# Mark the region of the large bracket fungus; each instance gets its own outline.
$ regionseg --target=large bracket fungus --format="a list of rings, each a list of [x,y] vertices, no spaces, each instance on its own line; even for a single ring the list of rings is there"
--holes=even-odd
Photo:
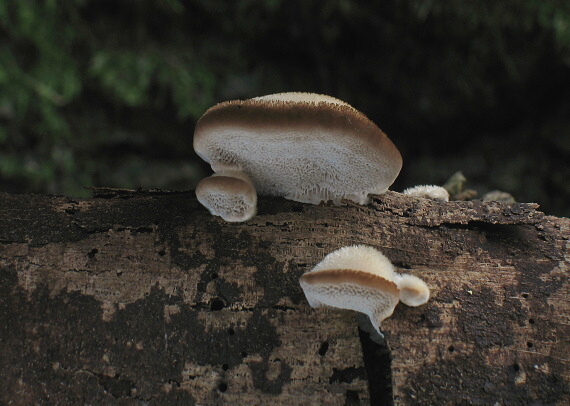
[[[416,276],[397,273],[389,260],[380,251],[368,246],[359,245],[344,247],[329,254],[310,271],[301,276],[300,284],[311,307],[333,307],[358,311],[367,315],[377,332],[381,334],[380,329],[381,322],[392,314],[399,301],[410,306],[419,306],[426,303],[429,299],[429,289],[425,282]]]
[[[251,99],[227,101],[213,106],[201,117],[196,126],[193,143],[196,153],[209,164],[216,173],[227,171],[240,172],[251,181],[258,194],[279,196],[296,201],[315,204],[331,200],[338,205],[344,198],[360,204],[369,203],[368,194],[384,194],[396,178],[402,166],[402,158],[398,150],[385,133],[363,114],[346,103],[330,96],[307,93],[281,93]],[[216,200],[220,198],[220,189],[216,188]],[[206,206],[215,214],[225,217],[221,212],[214,213],[211,208]],[[203,196],[201,202],[209,200]],[[242,177],[236,176],[236,182]]]

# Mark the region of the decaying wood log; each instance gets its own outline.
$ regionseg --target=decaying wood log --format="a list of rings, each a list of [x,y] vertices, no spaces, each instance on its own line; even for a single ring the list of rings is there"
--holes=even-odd
[[[260,198],[258,215],[245,224],[230,224],[209,215],[190,193],[126,193],[108,190],[103,198],[76,200],[63,197],[0,194],[0,404],[243,404],[300,405],[389,404],[392,397],[396,405],[505,404],[570,404],[570,219],[549,217],[537,210],[538,205],[471,202],[436,202],[391,192],[375,198],[369,206],[315,206],[271,198]],[[414,309],[398,304],[393,316],[382,324],[389,353],[359,329],[353,312],[309,308],[297,279],[333,250],[350,244],[367,244],[378,248],[399,268],[424,278],[433,292],[428,304]],[[391,369],[392,389],[384,382]]]

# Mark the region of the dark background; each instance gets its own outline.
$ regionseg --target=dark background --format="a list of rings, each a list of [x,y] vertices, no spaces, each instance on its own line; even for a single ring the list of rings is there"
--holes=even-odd
[[[328,94],[340,98],[365,113],[386,132],[402,152],[405,164],[393,190],[424,183],[442,184],[453,172],[461,170],[479,195],[496,188],[510,193],[519,201],[538,202],[547,214],[570,216],[570,2],[551,0],[466,1],[462,0],[353,1],[349,0],[227,0],[158,1],[94,0],[31,1],[0,1],[0,191],[15,193],[49,193],[88,196],[85,186],[191,189],[210,169],[193,154],[192,135],[195,122],[207,108],[220,101],[286,91],[308,91]]]

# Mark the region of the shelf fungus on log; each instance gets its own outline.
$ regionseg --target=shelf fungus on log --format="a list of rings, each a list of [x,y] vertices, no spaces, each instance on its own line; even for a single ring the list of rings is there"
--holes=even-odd
[[[402,166],[402,158],[399,151],[385,133],[362,113],[346,103],[330,96],[308,93],[281,93],[245,100],[234,100],[220,103],[207,110],[197,123],[194,135],[193,144],[196,153],[210,165],[215,173],[226,171],[241,172],[250,179],[257,193],[261,195],[277,196],[305,203],[317,204],[331,200],[338,206],[344,198],[362,205],[369,202],[368,194],[384,194],[398,175]]]
[[[329,254],[310,271],[301,276],[300,281],[301,286],[309,303],[313,307],[331,307],[354,310],[366,314],[377,331],[381,334],[380,329],[381,322],[392,314],[399,301],[410,306],[419,306],[426,303],[429,299],[429,289],[425,282],[416,276],[397,273],[389,260],[379,251],[372,247],[361,245],[344,247]]]
[[[445,201],[446,202],[450,200],[450,195],[448,191],[444,187],[433,185],[420,185],[408,188],[403,191],[403,194],[421,198],[425,198],[433,200]]]
[[[221,171],[201,180],[196,187],[196,196],[199,202],[210,211],[211,214],[219,216],[229,222],[241,222],[246,221],[255,215],[257,204],[257,195],[254,187],[250,180],[243,172],[237,171]]]

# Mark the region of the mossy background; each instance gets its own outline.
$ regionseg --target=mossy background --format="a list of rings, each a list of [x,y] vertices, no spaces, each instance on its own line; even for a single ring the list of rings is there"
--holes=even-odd
[[[392,189],[397,190],[419,183],[441,184],[455,171],[461,170],[479,194],[496,188],[513,194],[517,200],[538,202],[547,214],[570,216],[570,2],[563,0],[506,0],[502,1],[424,0],[355,1],[351,0],[188,0],[135,1],[121,0],[0,0],[0,191],[50,193],[87,196],[84,186],[134,187],[174,189],[191,189],[210,169],[193,154],[192,135],[195,122],[208,107],[220,101],[284,91],[312,91],[337,96],[364,112],[390,136],[404,156],[404,169]]]

